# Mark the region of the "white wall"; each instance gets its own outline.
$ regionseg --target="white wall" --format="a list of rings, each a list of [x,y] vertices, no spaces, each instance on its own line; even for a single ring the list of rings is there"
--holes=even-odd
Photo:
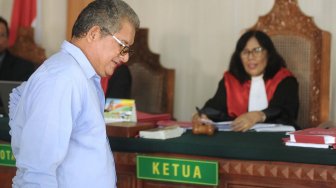
[[[196,106],[202,106],[206,100],[212,96],[217,88],[217,84],[228,64],[229,59],[234,49],[235,44],[242,30],[251,26],[256,22],[258,17],[267,13],[271,8],[273,4],[274,0],[125,0],[133,7],[138,14],[141,20],[141,26],[149,28],[149,46],[152,51],[160,54],[161,63],[166,67],[176,69],[175,96],[175,112],[174,116],[179,120],[189,120]],[[336,0],[323,0],[318,1],[310,0],[299,0],[299,4],[303,12],[307,15],[312,16],[319,27],[332,33],[331,82],[331,119],[336,121],[336,84],[334,74],[336,72],[334,63],[336,60],[335,54],[336,40],[336,11]],[[47,56],[57,51],[61,43],[65,38],[66,16],[66,0],[43,0],[43,10],[44,38],[42,45],[47,51]],[[10,0],[0,0],[0,14],[9,19],[10,15],[9,6],[11,6]]]

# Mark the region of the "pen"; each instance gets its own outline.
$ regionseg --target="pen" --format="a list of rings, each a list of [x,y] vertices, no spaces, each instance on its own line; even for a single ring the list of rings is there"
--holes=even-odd
[[[203,125],[205,123],[214,124],[214,122],[212,120],[202,117],[202,113],[203,114],[201,110],[196,106],[196,110],[200,119],[200,121]]]
[[[199,117],[201,117],[202,113],[200,109],[196,106],[196,110],[198,114]]]

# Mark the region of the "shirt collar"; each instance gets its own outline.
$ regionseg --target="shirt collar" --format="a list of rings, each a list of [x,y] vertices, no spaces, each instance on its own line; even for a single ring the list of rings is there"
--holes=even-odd
[[[64,41],[62,44],[61,49],[67,52],[73,57],[83,70],[87,78],[99,78],[100,80],[100,77],[95,71],[92,65],[80,48],[79,48],[73,44],[67,41]]]
[[[259,80],[263,80],[263,74],[260,74],[262,75],[252,77],[251,79],[252,81]]]

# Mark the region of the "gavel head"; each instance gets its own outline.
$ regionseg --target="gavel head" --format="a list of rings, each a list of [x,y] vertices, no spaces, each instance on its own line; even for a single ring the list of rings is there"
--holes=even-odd
[[[215,126],[209,122],[204,121],[203,122],[201,118],[193,118],[192,123],[193,126],[192,129],[193,134],[198,134],[213,135],[215,131]]]

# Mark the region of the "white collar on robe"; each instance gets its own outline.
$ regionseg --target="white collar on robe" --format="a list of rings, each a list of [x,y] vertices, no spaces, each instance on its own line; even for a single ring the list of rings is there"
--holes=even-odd
[[[252,77],[251,80],[251,85],[250,89],[249,98],[248,111],[259,111],[263,110],[268,107],[267,94],[266,95],[265,83],[263,79],[263,75],[259,75],[261,76]]]

